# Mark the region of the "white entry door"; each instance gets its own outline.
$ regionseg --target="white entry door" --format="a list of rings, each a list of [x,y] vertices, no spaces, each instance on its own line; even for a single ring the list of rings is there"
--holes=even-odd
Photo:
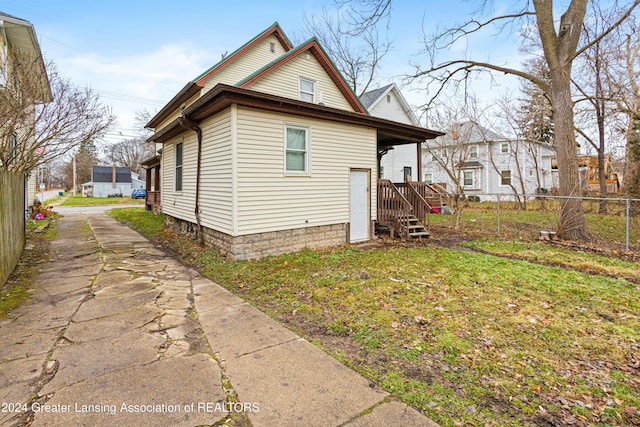
[[[356,242],[369,240],[370,208],[370,191],[369,186],[370,180],[369,175],[369,171],[352,170],[350,173],[350,242]]]

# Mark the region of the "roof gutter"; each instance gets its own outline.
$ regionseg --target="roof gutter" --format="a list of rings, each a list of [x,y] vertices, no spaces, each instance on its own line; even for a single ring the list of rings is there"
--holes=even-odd
[[[194,212],[197,224],[197,237],[200,243],[203,244],[203,236],[199,208],[199,204],[201,169],[202,134],[202,130],[197,123],[182,115],[179,119],[179,125],[184,128],[196,132],[197,138],[197,159],[195,203]]]

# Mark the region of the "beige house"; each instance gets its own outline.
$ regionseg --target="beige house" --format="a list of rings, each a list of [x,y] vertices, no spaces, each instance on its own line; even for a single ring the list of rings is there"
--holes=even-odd
[[[25,218],[35,197],[36,191],[35,171],[24,170],[24,158],[30,159],[31,153],[25,146],[29,146],[33,139],[24,129],[32,126],[35,120],[34,111],[35,106],[30,103],[31,99],[20,95],[24,82],[19,79],[16,57],[27,59],[24,62],[36,70],[28,83],[33,87],[37,85],[40,89],[38,102],[50,102],[52,96],[35,30],[31,23],[20,18],[0,12],[0,102],[3,107],[0,116],[0,228],[3,234],[0,244],[0,285],[3,284],[16,265],[22,253],[25,241]]]
[[[378,147],[419,142],[438,136],[438,132],[369,115],[314,37],[294,48],[276,23],[185,86],[147,125],[156,131],[149,140],[163,144],[160,171],[161,205],[167,225],[182,233],[199,234],[209,244],[220,249],[234,259],[247,259],[296,251],[305,247],[318,248],[372,239],[377,212],[376,184]]]

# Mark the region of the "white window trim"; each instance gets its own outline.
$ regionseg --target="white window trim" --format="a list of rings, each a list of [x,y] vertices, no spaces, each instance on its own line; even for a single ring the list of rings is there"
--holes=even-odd
[[[183,140],[175,142],[173,157],[174,169],[173,186],[174,192],[179,193],[183,192],[184,186],[184,141]],[[177,148],[180,144],[182,145],[181,156],[181,163],[178,167],[177,162]],[[179,166],[181,173],[180,185],[181,187],[179,190],[177,187],[177,170]]]
[[[462,181],[463,187],[469,188],[473,188],[474,186],[475,178],[475,174],[474,170],[463,170]],[[465,175],[467,172],[471,173],[471,184],[466,184],[465,181]]]
[[[300,95],[304,93],[312,96],[312,101],[309,102],[314,103],[316,102],[316,81],[300,76],[299,77],[298,81],[299,85],[299,99],[302,100]],[[305,81],[310,83],[313,84],[313,92],[310,92],[302,89],[302,84],[301,86],[302,81]],[[306,101],[304,102],[308,102],[310,101]]]
[[[310,127],[302,125],[286,123],[284,125],[284,163],[283,167],[285,175],[294,176],[307,176],[311,175],[311,164],[310,159],[311,155],[310,144]],[[291,171],[287,170],[287,152],[290,150],[287,146],[287,129],[297,129],[305,131],[305,154],[304,171]],[[293,151],[300,152],[300,150],[291,149]]]
[[[501,153],[505,154],[509,153],[509,144],[507,143],[502,143],[501,146],[500,151],[501,149]]]
[[[511,183],[513,179],[513,174],[511,170],[510,169],[506,169],[504,170],[500,170],[499,177],[499,186],[502,187],[510,187],[510,184],[503,184],[503,172],[507,171],[510,173],[510,177],[509,178]]]
[[[478,158],[479,156],[479,148],[477,144],[476,145],[472,145],[470,146],[469,155],[470,158]],[[474,153],[475,150],[475,155]]]
[[[424,176],[424,182],[430,185],[434,184],[433,183],[433,173],[425,173]],[[430,178],[428,181],[427,177],[431,177]]]

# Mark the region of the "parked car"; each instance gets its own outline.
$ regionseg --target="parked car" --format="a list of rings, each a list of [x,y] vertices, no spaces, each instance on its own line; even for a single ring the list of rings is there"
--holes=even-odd
[[[132,192],[131,196],[133,199],[142,198],[146,198],[146,190],[142,188],[138,189],[134,189]]]

